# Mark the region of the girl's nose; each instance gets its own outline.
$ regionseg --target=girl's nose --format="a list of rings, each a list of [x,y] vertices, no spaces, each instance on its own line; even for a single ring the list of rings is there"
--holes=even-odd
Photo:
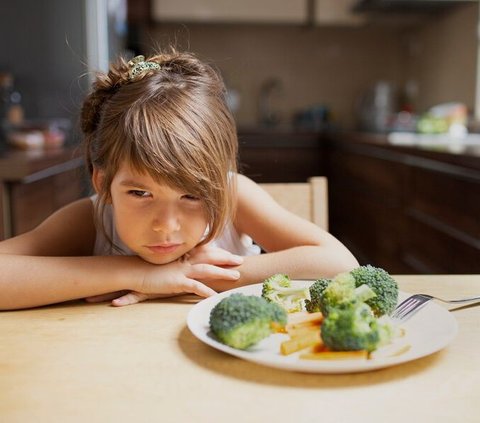
[[[174,212],[176,211],[163,209],[163,210],[159,212],[155,215],[152,223],[152,227],[155,232],[159,232],[170,233],[180,230],[180,225],[177,213]]]

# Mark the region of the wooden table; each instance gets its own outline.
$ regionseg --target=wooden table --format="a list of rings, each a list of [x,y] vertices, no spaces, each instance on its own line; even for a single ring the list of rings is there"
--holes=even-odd
[[[232,357],[203,344],[192,335],[186,326],[186,315],[197,300],[191,296],[172,300],[154,301],[122,308],[114,308],[104,304],[69,303],[32,310],[0,313],[0,422],[114,422],[131,420],[137,422],[316,422],[320,421],[343,422],[479,422],[480,416],[480,306],[459,309],[453,312],[459,324],[459,334],[447,348],[433,355],[402,365],[367,373],[343,375],[302,374],[268,368]],[[403,291],[431,293],[448,297],[460,297],[480,293],[480,275],[463,276],[396,276]]]

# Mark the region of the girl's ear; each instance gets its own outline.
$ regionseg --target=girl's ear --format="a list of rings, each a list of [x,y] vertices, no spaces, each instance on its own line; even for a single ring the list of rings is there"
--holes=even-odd
[[[95,167],[94,167],[92,175],[92,184],[97,194],[98,193],[103,190],[102,189],[104,181],[104,171]]]

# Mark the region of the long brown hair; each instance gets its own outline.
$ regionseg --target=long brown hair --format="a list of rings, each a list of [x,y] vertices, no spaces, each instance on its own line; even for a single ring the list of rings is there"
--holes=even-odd
[[[217,236],[234,213],[235,179],[232,175],[236,172],[238,146],[235,123],[225,101],[225,86],[219,74],[209,65],[201,61],[191,53],[181,53],[172,49],[171,52],[152,55],[145,60],[160,65],[160,69],[146,70],[131,80],[129,76],[130,65],[123,57],[111,66],[108,73],[98,75],[92,91],[83,104],[81,119],[84,138],[86,161],[91,174],[94,168],[101,169],[105,176],[103,185],[98,193],[97,224],[102,227],[104,207],[110,200],[110,189],[111,183],[122,162],[126,160],[135,170],[148,173],[153,179],[197,196],[204,201],[210,232],[202,242],[207,242]]]

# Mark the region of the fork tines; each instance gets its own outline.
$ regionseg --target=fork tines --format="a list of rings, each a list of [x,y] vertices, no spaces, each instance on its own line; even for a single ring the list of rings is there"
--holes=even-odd
[[[421,295],[422,294],[417,294],[408,298],[398,305],[394,311],[391,316],[392,319],[401,320],[405,320],[410,317],[421,309],[432,297]]]

